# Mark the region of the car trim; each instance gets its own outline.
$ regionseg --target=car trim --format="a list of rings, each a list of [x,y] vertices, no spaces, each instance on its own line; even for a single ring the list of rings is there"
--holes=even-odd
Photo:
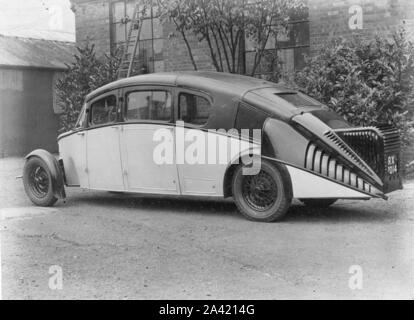
[[[299,166],[285,161],[270,157],[264,156],[261,157],[263,158],[272,161],[273,161],[286,165],[290,166],[295,168],[309,173],[319,177],[335,183],[359,192],[370,196],[371,197],[387,199],[386,195],[382,193],[377,195],[378,194],[372,194],[344,183],[328,177],[318,173]]]

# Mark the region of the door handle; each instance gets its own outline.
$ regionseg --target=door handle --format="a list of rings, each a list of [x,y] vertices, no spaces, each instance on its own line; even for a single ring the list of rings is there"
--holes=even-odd
[[[84,136],[85,134],[85,132],[81,132],[77,133],[77,135]]]

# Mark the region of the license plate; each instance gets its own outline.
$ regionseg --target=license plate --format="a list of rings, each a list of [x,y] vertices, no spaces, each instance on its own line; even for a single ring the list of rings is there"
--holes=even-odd
[[[387,174],[389,175],[393,175],[398,173],[398,159],[397,155],[393,154],[395,155],[388,155],[386,161],[386,166]]]

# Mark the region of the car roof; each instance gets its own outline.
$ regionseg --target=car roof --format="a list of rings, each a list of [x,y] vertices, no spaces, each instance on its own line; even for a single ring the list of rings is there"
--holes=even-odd
[[[245,93],[256,89],[270,87],[279,92],[293,92],[291,90],[272,82],[261,79],[240,75],[220,72],[206,71],[187,71],[185,72],[174,72],[154,73],[130,77],[115,81],[99,88],[87,95],[86,100],[88,101],[105,92],[125,87],[137,85],[155,85],[178,86],[196,89],[214,94],[219,91],[223,93],[227,92],[232,96],[238,96],[241,98]]]

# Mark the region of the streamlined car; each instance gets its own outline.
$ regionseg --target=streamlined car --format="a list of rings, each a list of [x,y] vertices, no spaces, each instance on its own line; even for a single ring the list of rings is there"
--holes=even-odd
[[[398,130],[388,125],[365,127],[353,127],[337,114],[319,102],[300,92],[257,78],[214,72],[175,72],[143,75],[122,79],[101,87],[86,96],[85,103],[74,128],[58,137],[59,159],[44,150],[35,150],[26,157],[23,178],[26,193],[35,205],[52,206],[58,198],[65,199],[65,187],[79,187],[88,189],[132,193],[226,198],[232,196],[239,211],[248,219],[268,222],[282,219],[295,197],[308,206],[329,206],[339,199],[355,199],[386,198],[387,193],[402,188],[400,161],[400,139]]]

